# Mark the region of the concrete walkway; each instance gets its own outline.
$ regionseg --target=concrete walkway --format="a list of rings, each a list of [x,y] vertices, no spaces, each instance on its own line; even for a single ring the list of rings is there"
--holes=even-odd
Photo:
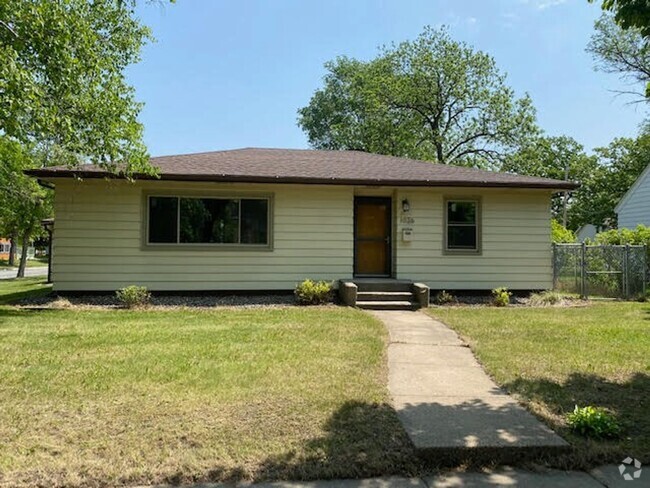
[[[451,329],[421,312],[397,311],[374,311],[373,314],[387,326],[390,336],[388,352],[389,374],[389,389],[398,415],[419,454],[441,456],[465,456],[482,452],[494,459],[506,463],[520,459],[525,450],[531,453],[569,447],[566,442],[527,411],[493,382],[482,369],[470,350]]]
[[[506,467],[486,472],[453,472],[415,478],[391,477],[354,480],[336,480],[301,482],[286,481],[254,484],[244,483],[210,483],[186,485],[190,488],[226,488],[230,487],[253,488],[482,488],[503,487],[542,488],[638,488],[650,486],[640,479],[627,484],[620,475],[616,466],[608,465],[598,469],[609,474],[606,480],[588,473],[572,471],[546,470],[539,472],[534,472]],[[171,488],[171,485],[159,485],[155,488]]]

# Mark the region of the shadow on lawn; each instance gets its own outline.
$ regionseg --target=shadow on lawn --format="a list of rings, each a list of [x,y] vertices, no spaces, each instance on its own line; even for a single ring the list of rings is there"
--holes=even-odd
[[[587,440],[570,433],[566,425],[559,425],[550,420],[551,427],[568,440],[575,448],[571,458],[558,459],[553,464],[575,468],[591,467],[595,464],[617,462],[629,455],[644,462],[650,462],[650,376],[644,373],[636,373],[627,382],[614,382],[596,375],[573,373],[566,381],[561,383],[545,379],[526,379],[520,378],[504,385],[507,390],[533,402],[545,404],[549,411],[556,415],[563,416],[574,409],[575,405],[581,406],[592,405],[606,408],[616,415],[623,431],[620,439],[607,441]]]
[[[401,425],[394,409],[388,404],[370,404],[359,402],[347,402],[332,415],[325,426],[326,436],[308,440],[297,450],[269,457],[248,472],[243,467],[231,468],[216,467],[191,480],[180,474],[168,477],[162,481],[173,485],[195,481],[207,482],[216,481],[234,482],[253,477],[255,481],[292,479],[297,480],[347,478],[360,478],[394,474],[410,474],[418,472],[418,464],[413,447]]]
[[[528,452],[519,448],[498,448],[470,453],[461,449],[457,452],[438,451],[424,454],[426,458],[419,458],[400,423],[396,412],[390,405],[347,402],[331,416],[325,427],[326,435],[309,440],[294,450],[266,458],[255,466],[228,468],[217,466],[203,473],[196,473],[189,479],[186,472],[168,477],[161,481],[172,484],[223,481],[233,482],[251,478],[255,481],[363,478],[395,475],[416,476],[441,466],[493,466],[503,454],[508,456],[515,465],[527,466],[532,462],[565,469],[587,469],[605,463],[617,463],[630,454],[645,463],[650,460],[650,376],[638,373],[625,383],[615,383],[594,375],[574,374],[564,383],[542,380],[518,379],[504,386],[511,392],[517,393],[531,401],[544,403],[552,413],[562,416],[576,405],[592,404],[608,408],[617,415],[624,430],[623,438],[611,441],[589,441],[571,434],[566,427],[548,419],[548,423],[571,444],[571,449],[551,448],[532,449]],[[493,407],[474,400],[458,405],[420,404],[406,407],[412,414],[454,419],[462,424],[464,416],[475,419],[477,414],[492,418],[506,416],[508,420],[514,413],[507,407]],[[534,435],[517,430],[516,417],[512,417],[514,435]],[[476,427],[476,435],[480,436],[484,431],[479,422]]]
[[[13,304],[22,300],[28,299],[45,297],[52,294],[52,285],[47,285],[36,289],[29,289],[14,291],[15,292],[4,293],[0,295],[0,305],[9,305]]]

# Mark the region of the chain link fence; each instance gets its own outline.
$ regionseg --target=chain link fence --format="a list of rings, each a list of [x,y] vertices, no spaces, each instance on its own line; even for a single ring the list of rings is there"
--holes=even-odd
[[[594,296],[629,299],[645,293],[647,276],[646,247],[641,245],[596,245],[574,244],[553,244],[553,279],[554,289],[562,292],[579,294],[583,297]]]

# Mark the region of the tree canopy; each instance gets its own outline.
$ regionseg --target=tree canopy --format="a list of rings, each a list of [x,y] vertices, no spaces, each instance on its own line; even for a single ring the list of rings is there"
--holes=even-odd
[[[9,237],[15,242],[20,242],[23,249],[18,272],[19,277],[24,275],[26,252],[31,239],[41,231],[41,220],[52,215],[52,192],[43,188],[32,178],[25,175],[23,171],[43,164],[49,157],[43,150],[43,146],[35,147],[27,147],[5,136],[0,136],[0,159],[2,163],[0,167],[0,235]]]
[[[55,145],[66,155],[65,162],[72,164],[87,161],[111,167],[116,162],[125,163],[129,171],[150,169],[146,149],[142,141],[142,126],[137,119],[142,105],[135,101],[134,90],[125,80],[124,68],[138,60],[141,47],[150,37],[150,30],[141,24],[134,14],[135,0],[70,0],[64,1],[36,0],[0,1],[0,133],[25,144],[40,143]]]
[[[540,136],[525,145],[504,162],[502,170],[515,173],[541,177],[582,182],[589,178],[598,168],[598,159],[586,154],[582,145],[569,136]],[[573,192],[555,195],[552,200],[552,216],[565,226],[569,224],[572,206],[584,197],[584,186]]]
[[[598,166],[582,180],[581,195],[571,206],[569,228],[576,228],[584,224],[589,223],[599,226],[616,225],[616,214],[614,209],[620,200],[650,162],[650,132],[645,128],[637,138],[617,138],[606,147],[596,148],[594,152],[598,160]]]
[[[364,61],[343,57],[327,63],[323,87],[315,92],[308,105],[300,109],[298,123],[307,134],[311,146],[323,149],[350,149],[430,160],[440,163],[497,168],[505,156],[536,134],[535,111],[529,97],[516,98],[492,57],[465,44],[451,39],[446,29],[427,28],[417,39],[382,49],[375,59]]]
[[[587,51],[591,53],[596,63],[596,69],[604,72],[618,74],[623,80],[635,85],[644,86],[644,93],[635,92],[633,88],[627,92],[639,95],[645,100],[650,97],[650,46],[639,29],[632,27],[628,29],[623,29],[616,23],[611,15],[605,14],[595,22],[595,31],[587,47]]]
[[[635,28],[640,30],[641,34],[646,38],[650,37],[650,3],[646,0],[603,0],[602,5],[603,10],[613,12],[616,23],[625,29]]]

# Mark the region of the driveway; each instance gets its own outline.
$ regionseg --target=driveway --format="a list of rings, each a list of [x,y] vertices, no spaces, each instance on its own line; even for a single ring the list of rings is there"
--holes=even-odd
[[[46,276],[48,272],[48,266],[42,267],[29,267],[25,269],[25,276],[28,277]],[[9,268],[0,270],[0,280],[7,279],[11,279],[16,278],[17,268]]]

